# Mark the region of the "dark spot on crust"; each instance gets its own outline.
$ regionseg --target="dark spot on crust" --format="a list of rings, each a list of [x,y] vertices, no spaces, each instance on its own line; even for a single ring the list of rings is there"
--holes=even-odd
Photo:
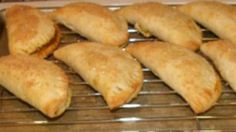
[[[121,87],[117,86],[115,87],[118,91],[122,92],[123,90]]]
[[[205,88],[204,92],[207,96],[212,97],[212,95],[211,91],[210,91],[206,89]]]

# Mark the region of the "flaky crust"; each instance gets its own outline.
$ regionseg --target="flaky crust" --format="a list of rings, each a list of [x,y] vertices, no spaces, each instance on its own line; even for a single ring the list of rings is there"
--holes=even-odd
[[[221,93],[221,83],[219,78],[213,68],[204,58],[197,54],[185,48],[167,43],[161,42],[155,41],[157,42],[142,42],[138,43],[128,46],[127,50],[142,63],[147,67],[149,67],[155,75],[159,76],[165,83],[175,90],[189,103],[193,110],[197,113],[201,113],[207,110],[212,107],[219,97]]]
[[[136,61],[127,53],[114,46],[104,45],[98,43],[88,42],[83,42],[79,43],[71,44],[63,48],[59,49],[54,52],[54,56],[58,59],[61,60],[71,67],[85,80],[96,90],[102,94],[110,109],[114,109],[128,102],[136,96],[140,90],[142,86],[143,82],[143,77],[142,70],[140,64]]]
[[[179,10],[187,15],[188,15],[194,19],[205,27],[212,31],[217,35],[222,38],[232,42],[232,43],[236,44],[236,11],[235,7],[215,1],[197,1],[199,2],[195,2],[187,4],[178,8]]]
[[[127,21],[135,26],[144,36],[148,37],[152,35],[153,35],[165,41],[182,46],[188,48],[192,50],[195,50],[199,48],[202,41],[202,37],[201,32],[199,28],[191,18],[186,16],[178,11],[167,6],[156,2],[148,2],[144,3],[140,3],[134,4],[130,6],[122,8],[118,11],[117,12],[119,15],[124,17]]]
[[[51,15],[56,21],[63,24],[72,30],[89,39],[98,42],[119,46],[126,44],[128,40],[128,30],[126,22],[121,18],[111,11],[104,7],[93,3],[86,3],[80,2],[82,3],[75,3],[67,5],[54,11]]]
[[[54,64],[48,61],[31,56],[21,55],[11,55],[5,56],[0,58],[0,84],[8,90],[24,101],[30,104],[36,108],[49,117],[54,117],[58,116],[63,113],[68,106],[69,106],[71,97],[70,90],[68,87],[68,79],[63,70]]]
[[[218,40],[216,41],[207,42],[201,46],[201,51],[212,60],[219,71],[222,77],[229,83],[232,88],[236,91],[236,46],[233,44],[227,41],[223,40]]]
[[[8,36],[8,40],[9,50],[11,54],[30,54],[34,52],[46,44],[53,38],[55,34],[55,30],[53,21],[43,13],[36,9],[32,7],[24,5],[14,5],[6,10],[6,14],[5,15],[7,32]]]

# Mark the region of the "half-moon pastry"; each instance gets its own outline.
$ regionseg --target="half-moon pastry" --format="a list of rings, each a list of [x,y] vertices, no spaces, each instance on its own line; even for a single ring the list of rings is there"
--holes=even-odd
[[[59,31],[57,27],[49,17],[35,8],[29,6],[23,5],[14,5],[6,10],[5,18],[6,20],[6,26],[8,37],[8,42],[9,50],[10,54],[18,54],[33,55],[37,56],[41,58],[45,58],[57,48],[59,43]]]
[[[122,8],[118,11],[117,12],[119,15],[124,17],[126,21],[127,21],[131,24],[135,25],[135,28],[139,31],[146,37],[153,35],[165,41],[182,46],[188,48],[192,50],[195,50],[199,48],[202,41],[202,36],[201,32],[199,28],[196,24],[191,18],[172,8],[162,4],[155,2],[148,2],[146,3],[139,3],[126,7]]]
[[[196,2],[190,3],[180,7],[178,9],[182,12],[191,17],[204,26],[213,32],[220,37],[233,43],[236,44],[236,32],[233,31],[236,31],[236,8],[230,5],[225,4],[215,1],[198,1]]]
[[[222,77],[229,83],[232,88],[236,91],[236,46],[233,44],[227,41],[221,40],[217,40],[219,41],[214,41],[208,42],[202,45],[201,47],[201,51],[212,60],[219,71]]]
[[[109,10],[105,7],[92,3],[88,3],[82,2],[80,3],[73,3],[65,6],[54,11],[51,15],[53,19],[62,24],[63,24],[72,30],[89,39],[90,40],[98,42],[112,45],[119,46],[126,44],[128,40],[128,27],[126,22],[122,18],[118,16],[113,12]]]
[[[132,45],[128,46],[127,51],[130,53],[153,72],[157,76],[161,78],[165,83],[175,90],[188,102],[195,113],[200,113],[204,112],[213,106],[219,97],[221,93],[221,82],[218,76],[211,65],[202,57],[192,51],[182,47],[175,45],[167,43],[161,42],[155,41],[157,42],[144,42],[136,43]]]
[[[71,67],[86,81],[96,90],[101,93],[108,105],[111,110],[117,108],[125,103],[127,103],[135,97],[141,89],[143,82],[143,77],[142,70],[140,64],[127,53],[118,48],[113,46],[90,42],[80,42],[82,43],[77,43],[66,46],[55,51],[54,55],[57,59],[61,60]]]
[[[55,117],[61,115],[70,104],[71,96],[70,90],[68,86],[68,79],[64,71],[54,64],[45,60],[33,56],[23,55],[11,55],[5,56],[0,58],[0,85],[4,86],[8,90],[22,100],[30,104],[41,111],[41,112],[49,117]]]

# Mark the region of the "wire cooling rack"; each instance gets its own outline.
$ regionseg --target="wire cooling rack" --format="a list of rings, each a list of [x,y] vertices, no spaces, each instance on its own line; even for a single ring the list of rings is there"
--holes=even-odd
[[[70,86],[73,91],[72,102],[70,106],[63,115],[55,119],[50,119],[41,114],[39,111],[27,104],[21,101],[2,87],[0,87],[0,130],[7,130],[44,131],[63,131],[67,130],[76,131],[93,131],[91,130],[102,131],[106,130],[109,131],[137,131],[170,130],[231,130],[236,129],[236,93],[231,89],[227,83],[223,83],[224,86],[222,95],[213,108],[203,114],[197,115],[192,111],[190,107],[175,91],[170,88],[161,80],[153,75],[148,68],[143,67],[144,77],[144,85],[141,92],[138,95],[138,97],[128,104],[123,105],[117,111],[110,111],[103,99],[100,93],[95,91],[77,74],[70,68],[52,56],[48,58],[48,59],[63,68],[70,78]],[[60,26],[62,33],[61,44],[64,45],[85,40],[84,38],[61,25]],[[148,41],[156,40],[158,38],[143,38],[131,25],[129,28],[130,37],[129,42]],[[214,34],[202,27],[202,31],[204,37],[203,41],[210,41],[218,39]],[[6,45],[6,32],[4,29],[1,34],[1,43]],[[111,9],[116,9],[120,8],[120,5],[113,5],[111,4],[106,6]],[[42,7],[41,10],[50,11],[57,7],[49,8]]]

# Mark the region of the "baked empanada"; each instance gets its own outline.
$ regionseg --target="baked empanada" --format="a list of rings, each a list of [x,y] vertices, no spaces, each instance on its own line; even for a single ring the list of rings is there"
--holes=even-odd
[[[154,2],[149,2],[145,3],[140,3],[136,4],[126,7],[122,8],[118,11],[116,12],[121,16],[122,16],[130,23],[136,26],[134,27],[139,31],[146,37],[153,35],[165,41],[185,47],[191,49],[191,50],[195,50],[199,48],[202,41],[202,37],[200,29],[190,17],[186,16],[177,10],[173,9],[172,8],[162,4]]]
[[[222,77],[229,83],[232,88],[236,91],[236,46],[228,41],[218,40],[219,41],[214,41],[208,42],[202,45],[201,47],[201,51],[212,60],[219,71]]]
[[[68,86],[68,79],[65,73],[59,67],[52,63],[42,59],[36,57],[24,55],[11,55],[5,56],[0,58],[0,84],[12,93],[14,94],[22,100],[30,104],[36,108],[49,117],[55,117],[61,115],[70,104],[71,96],[70,90]]]
[[[42,12],[32,7],[24,5],[14,5],[6,10],[5,18],[6,20],[6,26],[8,37],[8,42],[9,50],[10,54],[18,54],[33,55],[37,56],[41,58],[45,58],[57,48],[59,43],[59,31],[56,26],[51,19]]]
[[[119,46],[126,44],[128,40],[128,27],[126,22],[121,17],[117,16],[114,12],[110,11],[105,7],[92,3],[86,3],[80,2],[82,3],[73,3],[65,6],[56,10],[51,14],[52,18],[56,20],[58,22],[63,24],[72,30],[89,39],[94,41],[112,45]]]
[[[71,44],[55,51],[54,55],[57,59],[61,60],[71,67],[86,81],[96,90],[102,94],[110,109],[114,109],[128,102],[136,96],[141,89],[143,82],[143,77],[142,70],[140,64],[127,53],[116,47],[108,45],[103,45],[98,43],[88,42],[82,42],[80,43]]]
[[[155,75],[160,77],[165,83],[175,90],[189,103],[193,110],[197,113],[201,113],[207,110],[212,107],[219,97],[221,93],[221,82],[218,76],[211,65],[202,57],[192,51],[182,47],[175,45],[167,43],[161,42],[155,41],[157,42],[142,42],[138,43],[128,46],[127,51],[135,57],[142,63],[147,67],[151,69],[151,70]]]
[[[236,44],[236,32],[233,31],[236,31],[236,8],[230,5],[225,4],[215,1],[198,1],[196,2],[190,3],[185,5],[178,8],[179,10],[187,15],[188,15],[207,28],[213,32],[220,37],[226,40],[230,41],[235,44]]]

